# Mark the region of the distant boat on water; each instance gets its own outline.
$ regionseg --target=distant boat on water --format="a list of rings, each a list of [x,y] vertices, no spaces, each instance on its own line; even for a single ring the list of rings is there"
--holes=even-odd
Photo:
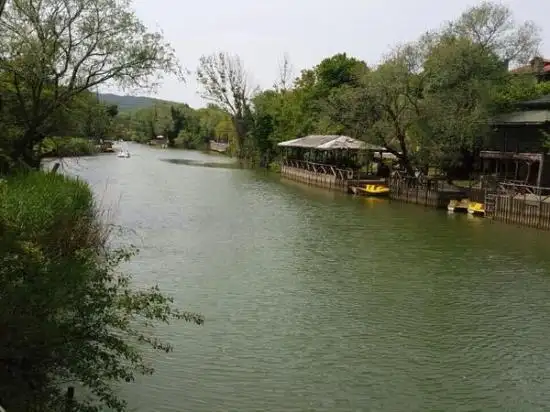
[[[127,147],[123,146],[121,146],[117,154],[117,157],[122,158],[130,158],[130,153]]]
[[[129,151],[125,150],[122,150],[117,153],[117,157],[122,158],[130,158],[130,155]]]

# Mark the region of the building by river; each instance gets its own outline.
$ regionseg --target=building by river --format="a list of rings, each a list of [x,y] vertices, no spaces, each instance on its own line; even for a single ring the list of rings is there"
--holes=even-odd
[[[369,144],[365,142],[345,136],[331,135],[312,135],[279,143],[284,152],[281,167],[281,175],[286,178],[315,186],[346,192],[350,191],[350,186],[372,183],[383,184],[389,172],[384,176],[379,167],[375,172],[372,166],[374,158],[382,159],[383,155],[388,153],[385,148]]]

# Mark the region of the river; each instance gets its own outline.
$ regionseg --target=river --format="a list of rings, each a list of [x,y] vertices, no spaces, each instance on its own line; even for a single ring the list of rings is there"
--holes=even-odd
[[[125,269],[133,273],[136,283],[147,285],[157,283],[186,309],[203,313],[207,321],[202,327],[181,323],[160,327],[158,333],[176,346],[172,353],[149,355],[157,374],[141,378],[123,391],[134,410],[163,412],[266,411],[485,411],[541,411],[550,409],[550,234],[463,216],[453,216],[416,206],[362,199],[285,182],[265,173],[236,169],[227,158],[186,151],[152,149],[130,144],[131,159],[121,159],[108,155],[66,162],[66,170],[89,181],[113,220],[128,230],[125,236],[142,251]]]

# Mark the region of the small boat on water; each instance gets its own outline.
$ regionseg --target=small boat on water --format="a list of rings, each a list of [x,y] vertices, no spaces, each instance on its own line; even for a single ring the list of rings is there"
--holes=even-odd
[[[448,205],[448,212],[453,213],[466,213],[468,209],[469,205],[469,200],[467,199],[463,199],[459,200],[455,199],[451,199]]]
[[[357,195],[382,197],[389,196],[390,191],[388,187],[383,185],[373,184],[368,184],[363,187],[355,186],[351,187],[353,193]]]
[[[485,214],[485,207],[483,203],[475,202],[470,202],[467,210],[468,214],[474,216],[484,216]]]
[[[130,158],[130,152],[126,150],[122,150],[117,153],[117,157],[122,158]]]
[[[128,148],[126,145],[122,145],[117,149],[119,149],[117,153],[117,157],[122,158],[130,158],[130,153]]]

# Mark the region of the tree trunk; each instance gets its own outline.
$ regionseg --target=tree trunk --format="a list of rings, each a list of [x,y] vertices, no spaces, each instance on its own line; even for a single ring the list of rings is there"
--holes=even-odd
[[[397,139],[398,138],[401,150],[401,156],[400,160],[401,160],[403,166],[407,172],[408,175],[413,176],[414,176],[414,171],[409,158],[407,145],[405,139],[405,135],[402,133],[398,133]]]
[[[41,159],[39,154],[34,151],[34,146],[45,138],[39,135],[33,130],[29,130],[15,143],[12,154],[12,159],[21,166],[32,169],[39,170],[40,168]]]
[[[247,132],[243,117],[239,115],[233,116],[233,122],[235,129],[237,140],[237,155],[238,159],[243,159],[245,155],[244,150],[246,134]]]

